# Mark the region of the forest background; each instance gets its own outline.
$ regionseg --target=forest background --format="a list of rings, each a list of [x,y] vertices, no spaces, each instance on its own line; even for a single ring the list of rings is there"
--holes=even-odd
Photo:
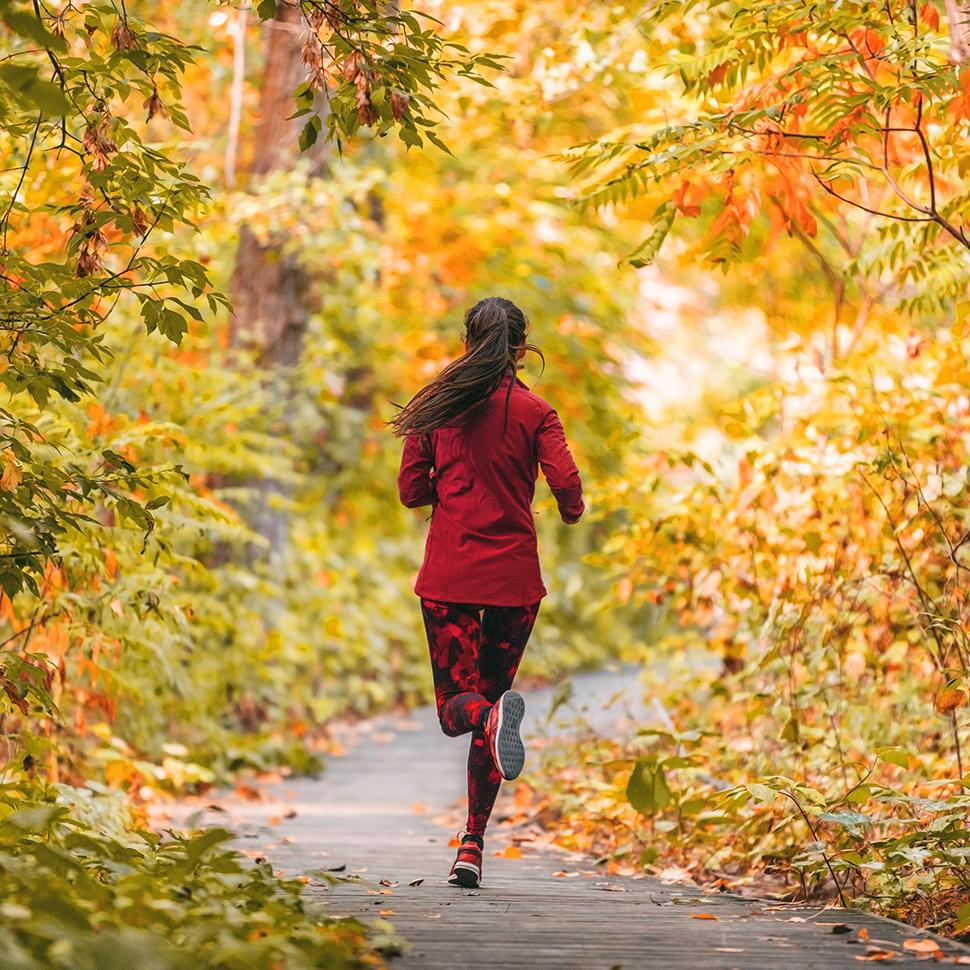
[[[374,944],[356,924],[329,921],[265,866],[245,866],[219,830],[160,838],[144,829],[145,802],[271,768],[314,771],[327,748],[326,721],[427,698],[426,655],[411,586],[425,522],[396,503],[398,444],[385,427],[395,408],[460,350],[461,312],[481,296],[500,292],[526,309],[548,364],[523,376],[559,409],[584,471],[592,513],[580,529],[561,528],[548,498],[536,503],[549,594],[525,673],[548,677],[618,658],[640,663],[663,718],[632,736],[550,750],[530,780],[532,811],[569,846],[595,850],[615,872],[673,866],[695,879],[865,905],[952,933],[970,926],[966,777],[968,498],[967,290],[970,152],[970,28],[958,3],[712,2],[566,5],[556,16],[510,0],[402,6],[370,3],[261,3],[254,8],[213,4],[0,3],[0,178],[2,623],[0,706],[6,750],[0,793],[0,946],[23,966],[93,966],[153,947],[161,966],[190,966],[200,951],[216,966],[355,964]]]

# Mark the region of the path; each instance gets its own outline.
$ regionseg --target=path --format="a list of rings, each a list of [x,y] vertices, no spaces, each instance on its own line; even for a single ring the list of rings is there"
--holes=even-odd
[[[306,890],[321,896],[332,913],[372,919],[383,911],[411,947],[390,963],[394,970],[452,970],[464,967],[607,970],[643,968],[741,968],[745,970],[856,967],[872,948],[897,950],[892,966],[908,967],[926,963],[902,949],[903,940],[928,938],[926,934],[861,913],[769,903],[722,893],[709,895],[693,886],[662,884],[658,879],[609,877],[603,874],[554,877],[555,871],[588,872],[593,864],[552,850],[525,850],[522,859],[495,858],[494,851],[508,843],[508,832],[500,829],[488,841],[484,885],[478,892],[451,888],[444,882],[454,851],[447,845],[457,826],[455,807],[462,795],[466,739],[450,740],[441,735],[432,712],[424,708],[408,718],[380,718],[366,724],[345,756],[330,760],[323,778],[289,780],[268,789],[269,801],[221,800],[229,815],[211,813],[206,820],[234,825],[245,848],[256,849],[289,874],[342,866],[354,879],[328,888],[312,880]],[[611,673],[577,677],[576,695],[591,698],[591,714],[622,685],[635,694],[633,678]],[[548,691],[527,695],[533,727],[548,708]],[[970,964],[970,949],[942,943],[950,964],[961,953]],[[604,728],[617,713],[597,714]],[[859,929],[868,930],[869,941],[859,941]],[[718,919],[696,919],[699,912]]]

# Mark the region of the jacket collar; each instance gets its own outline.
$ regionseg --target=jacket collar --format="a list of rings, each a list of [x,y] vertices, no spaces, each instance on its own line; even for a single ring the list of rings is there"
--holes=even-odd
[[[512,371],[510,370],[505,373],[498,387],[507,387],[510,380],[514,380],[516,386],[522,387],[524,389],[528,390],[528,386]]]

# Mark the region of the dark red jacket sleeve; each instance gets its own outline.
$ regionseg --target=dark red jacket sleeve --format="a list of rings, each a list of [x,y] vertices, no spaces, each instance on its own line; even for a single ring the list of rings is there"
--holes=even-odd
[[[432,443],[429,434],[408,434],[405,439],[397,482],[400,499],[404,507],[411,508],[434,504],[435,494],[433,479],[434,456]]]
[[[547,482],[557,501],[561,517],[566,521],[573,521],[579,518],[585,510],[580,476],[567,444],[563,428],[556,411],[552,409],[546,413],[537,432],[537,457]]]

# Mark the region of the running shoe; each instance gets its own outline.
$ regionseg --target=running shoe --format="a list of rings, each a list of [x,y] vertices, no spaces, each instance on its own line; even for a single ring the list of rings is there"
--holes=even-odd
[[[483,860],[483,851],[484,841],[482,837],[471,833],[463,833],[455,861],[448,879],[449,884],[466,888],[478,888],[481,880]]]
[[[510,781],[519,775],[523,767],[525,755],[524,745],[520,735],[520,727],[524,714],[525,706],[523,696],[512,689],[502,694],[489,712],[484,727],[484,733],[495,763],[504,779]]]

